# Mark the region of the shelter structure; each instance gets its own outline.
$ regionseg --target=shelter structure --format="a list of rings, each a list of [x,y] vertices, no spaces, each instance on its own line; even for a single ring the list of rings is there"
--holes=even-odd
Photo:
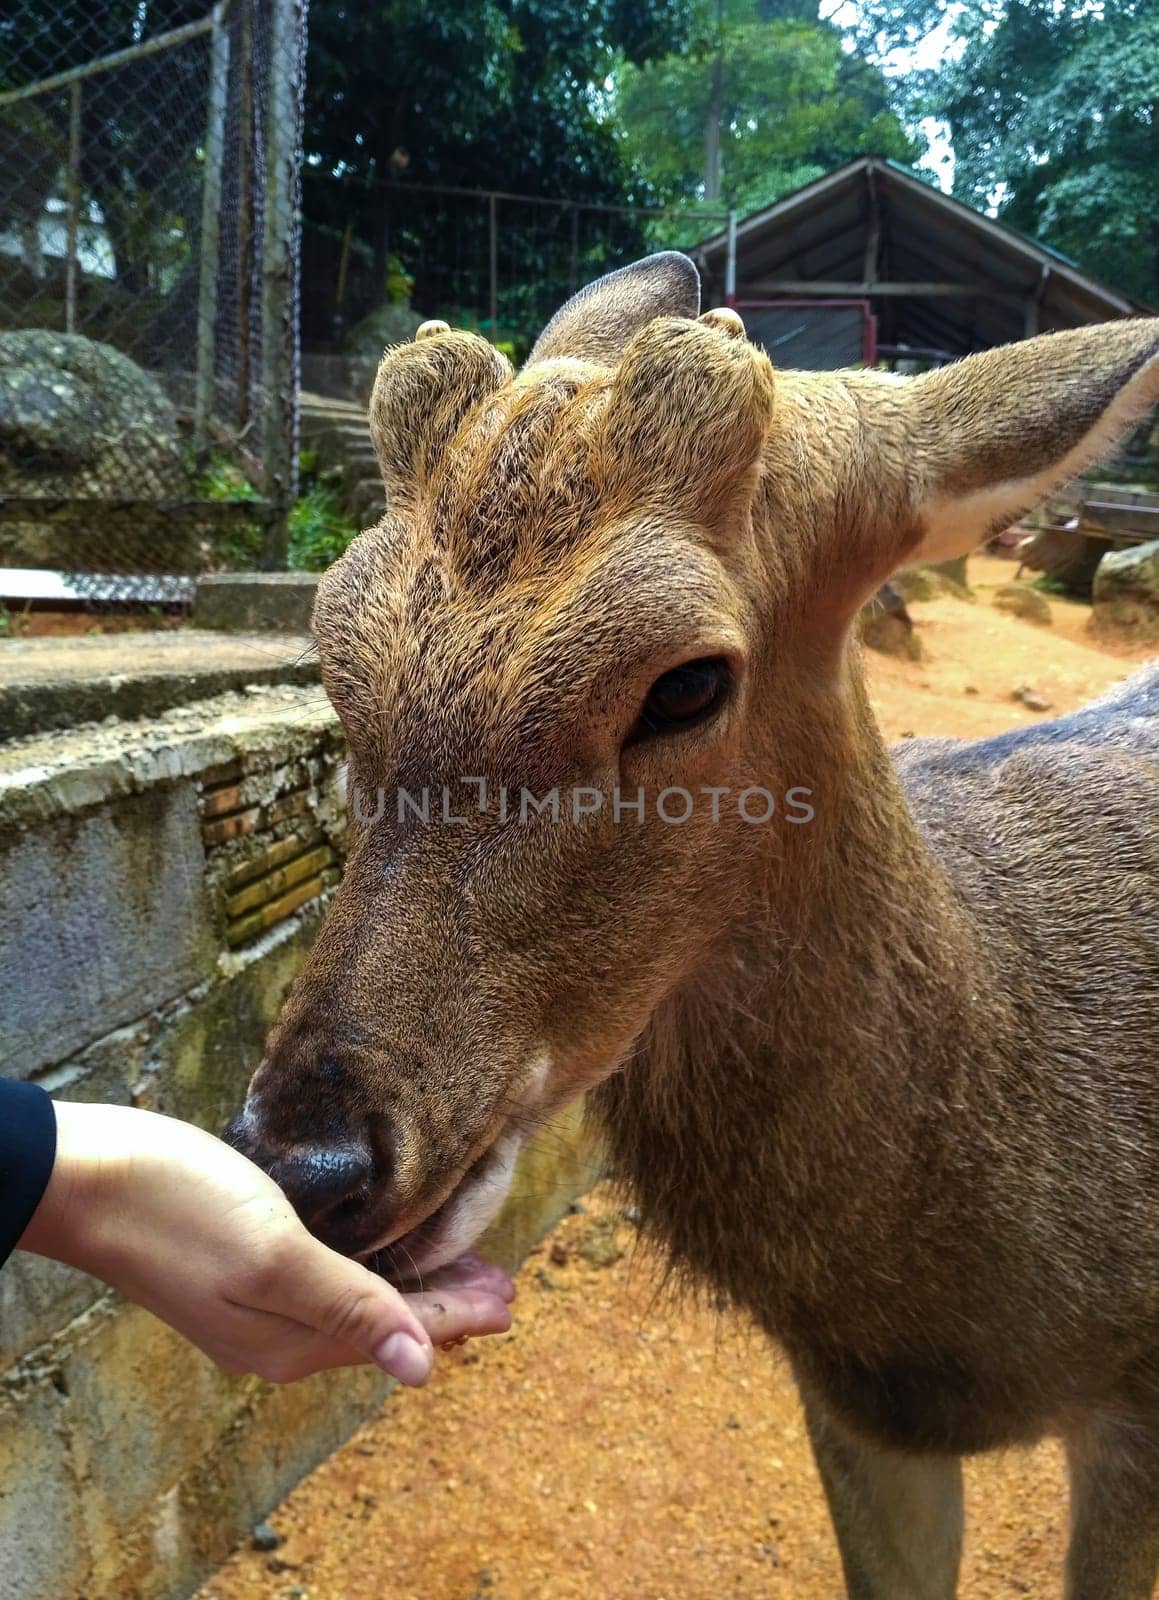
[[[1146,313],[1150,308],[1089,275],[1062,254],[948,196],[889,159],[867,156],[855,159],[702,242],[693,253],[714,303],[729,302],[742,311],[749,332],[781,366],[833,369],[861,363],[909,367],[942,364],[969,353],[1047,331]]]

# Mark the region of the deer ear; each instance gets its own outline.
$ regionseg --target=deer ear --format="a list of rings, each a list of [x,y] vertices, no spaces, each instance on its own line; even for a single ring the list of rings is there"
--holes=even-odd
[[[964,554],[1035,507],[1055,489],[1100,457],[1159,397],[1159,319],[1125,321],[1051,334],[972,356],[908,383],[903,397],[896,384],[880,398],[889,444],[907,452],[911,507],[916,510],[920,529],[917,546],[905,554],[909,562],[939,561]]]
[[[389,349],[379,367],[369,409],[370,431],[389,501],[412,500],[422,489],[468,411],[511,378],[512,368],[504,355],[476,334],[450,330],[444,322],[427,322],[418,329],[414,342]]]
[[[530,354],[528,365],[554,358],[575,358],[610,366],[616,365],[633,336],[655,318],[664,316],[694,319],[699,313],[700,289],[698,271],[690,259],[676,251],[660,252],[594,281],[569,299],[547,325]]]

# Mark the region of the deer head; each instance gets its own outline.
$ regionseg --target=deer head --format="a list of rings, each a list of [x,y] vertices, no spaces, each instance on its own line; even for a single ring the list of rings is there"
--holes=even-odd
[[[388,494],[388,512],[323,578],[314,619],[325,685],[348,735],[352,842],[345,876],[256,1072],[236,1137],[273,1171],[323,1238],[354,1254],[397,1241],[400,1266],[433,1267],[467,1246],[502,1199],[520,1143],[562,1105],[614,1071],[633,1071],[633,1053],[666,996],[718,980],[739,926],[774,960],[840,829],[843,797],[860,785],[881,808],[895,803],[888,767],[863,701],[852,625],[862,600],[900,563],[965,553],[1080,469],[1159,394],[1159,323],[1130,322],[1031,340],[920,378],[776,373],[731,311],[698,314],[698,278],[686,258],[664,253],[600,280],[555,316],[520,374],[480,338],[433,323],[382,360],[370,423]]]

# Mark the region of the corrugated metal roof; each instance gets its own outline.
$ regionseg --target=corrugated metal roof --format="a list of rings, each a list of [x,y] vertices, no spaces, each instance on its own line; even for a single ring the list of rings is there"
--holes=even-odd
[[[737,299],[742,302],[800,293],[870,297],[879,316],[883,342],[935,347],[957,355],[1022,338],[1027,330],[1027,307],[1036,305],[1036,327],[1043,331],[1149,312],[1149,307],[1090,276],[1058,252],[942,193],[896,162],[862,156],[737,223]],[[692,252],[716,301],[723,298],[727,235],[722,232],[705,240]],[[885,293],[881,282],[925,285],[927,293]],[[875,250],[872,227],[876,215],[878,236]]]

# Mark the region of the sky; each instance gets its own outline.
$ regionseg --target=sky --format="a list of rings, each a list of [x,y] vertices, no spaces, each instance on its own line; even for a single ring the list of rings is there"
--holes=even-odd
[[[952,34],[956,11],[948,11],[938,26],[912,47],[895,49],[879,62],[888,77],[911,71],[937,67],[955,47]],[[919,165],[931,171],[944,192],[951,192],[954,172],[954,158],[947,123],[935,118],[923,118],[918,125],[928,141],[928,152]],[[834,9],[823,13],[826,19],[843,28],[853,28],[858,20],[857,0],[844,0]]]

